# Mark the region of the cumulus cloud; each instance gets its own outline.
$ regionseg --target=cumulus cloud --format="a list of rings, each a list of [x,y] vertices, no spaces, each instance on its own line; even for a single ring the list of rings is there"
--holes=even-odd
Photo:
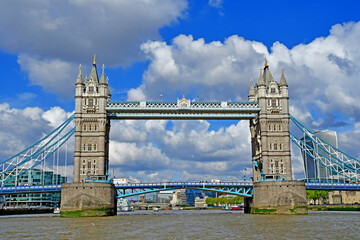
[[[38,107],[21,109],[12,108],[6,103],[0,104],[0,145],[2,146],[0,150],[0,159],[3,160],[13,155],[30,146],[43,137],[48,134],[56,127],[69,117],[72,113],[67,113],[59,107],[54,107],[47,111],[37,108]],[[74,145],[73,139],[71,139],[69,143],[70,147]],[[74,127],[73,123],[68,127]]]
[[[23,1],[16,0],[9,1],[0,8],[0,48],[4,51],[20,55],[18,61],[23,71],[28,73],[32,84],[43,86],[45,91],[57,93],[62,96],[69,97],[73,95],[73,83],[76,76],[76,64],[83,62],[88,62],[94,53],[98,54],[102,62],[109,66],[127,65],[136,60],[143,59],[143,54],[138,46],[146,39],[160,39],[158,31],[161,27],[172,24],[182,17],[184,11],[187,7],[187,2],[183,0],[168,1],[164,0],[140,0],[118,1],[96,0],[37,1]]]
[[[171,1],[161,0],[148,1],[144,0],[118,1],[78,0],[58,1],[54,2],[49,0],[41,1],[21,1],[16,0],[7,2],[0,10],[0,44],[3,49],[11,52],[18,53],[50,59],[60,59],[64,61],[81,62],[90,59],[93,53],[99,53],[105,63],[111,65],[126,64],[140,56],[139,46],[144,39],[159,39],[158,29],[175,21],[182,16],[182,12],[187,6],[186,1],[182,0]]]
[[[360,61],[360,55],[357,40],[360,36],[360,22],[356,23],[351,22],[343,24],[337,24],[332,27],[328,36],[318,38],[307,44],[300,44],[289,50],[283,43],[275,42],[269,51],[265,45],[260,42],[250,41],[235,35],[228,38],[223,42],[216,41],[208,43],[203,39],[195,39],[190,35],[180,35],[173,39],[171,44],[158,41],[148,41],[142,45],[142,49],[150,61],[149,67],[144,74],[142,85],[135,89],[130,90],[128,96],[130,100],[147,99],[159,99],[160,94],[165,92],[169,98],[176,98],[179,93],[190,94],[199,96],[201,100],[247,100],[250,78],[254,78],[256,83],[258,76],[257,66],[262,67],[264,57],[267,57],[273,75],[279,82],[282,66],[284,67],[290,93],[290,105],[305,113],[311,104],[317,110],[327,114],[337,111],[347,117],[360,118],[359,94],[357,94],[359,69],[356,63]]]
[[[129,120],[125,121],[113,121],[110,136],[110,166],[116,171],[118,176],[137,179],[141,181],[149,180],[150,175],[154,177],[153,179],[170,181],[171,179],[184,180],[196,180],[194,176],[203,175],[209,178],[239,179],[242,169],[251,167],[251,154],[249,128],[247,121],[242,121],[217,130],[209,130],[211,124],[206,121],[172,121],[172,125],[168,125],[168,121],[162,120],[138,121]]]

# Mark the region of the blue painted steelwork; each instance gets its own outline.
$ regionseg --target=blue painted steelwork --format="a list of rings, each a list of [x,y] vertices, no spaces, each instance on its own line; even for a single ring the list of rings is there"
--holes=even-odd
[[[305,140],[305,138],[301,139],[290,133],[290,138],[297,146],[322,165],[329,169],[331,174],[335,173],[342,176],[351,181],[360,182],[360,161],[344,153],[330,144],[319,137],[308,129],[298,121],[294,117],[290,115],[290,118],[296,125],[312,142],[316,148],[316,149],[308,144]]]
[[[180,189],[194,189],[198,190],[219,192],[224,193],[237,195],[247,197],[252,197],[252,183],[248,182],[228,183],[229,182],[219,183],[193,182],[166,182],[164,183],[135,183],[116,185],[115,187],[118,192],[117,198],[121,198],[143,194],[162,191]]]
[[[49,134],[31,146],[17,154],[5,160],[0,162],[0,183],[6,182],[19,176],[20,175],[25,173],[34,168],[44,161],[60,148],[75,132],[75,128],[72,128],[68,131],[65,130],[73,119],[75,115],[72,115],[57,128]]]
[[[138,184],[132,183],[114,186],[117,190],[118,194],[117,198],[120,198],[161,191],[172,190],[184,188],[194,189],[206,191],[212,191],[225,193],[248,197],[252,197],[253,185],[251,182],[227,183],[213,183],[189,182],[185,183],[171,182],[165,183],[150,183]],[[61,192],[61,184],[56,185],[44,185],[28,186],[6,187],[0,187],[0,195],[10,194],[33,193]],[[309,190],[353,190],[360,191],[360,183],[305,183],[306,189]]]
[[[108,117],[112,119],[250,119],[255,118],[260,110],[259,104],[256,102],[192,102],[187,99],[183,99],[176,102],[124,102],[108,101],[106,108]]]
[[[6,187],[0,187],[0,195],[11,194],[33,193],[44,193],[61,192],[61,184],[56,184],[58,185],[44,185],[26,186]]]
[[[355,190],[359,191],[360,189],[360,184],[358,183],[305,183],[307,191],[308,190]]]

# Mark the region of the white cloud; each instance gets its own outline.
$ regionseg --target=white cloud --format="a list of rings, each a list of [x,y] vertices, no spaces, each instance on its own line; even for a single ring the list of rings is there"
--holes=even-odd
[[[0,104],[0,144],[2,147],[0,150],[0,159],[5,159],[17,153],[33,144],[40,139],[51,132],[56,127],[71,115],[71,113],[67,113],[62,109],[58,107],[55,107],[47,111],[45,111],[37,107],[33,108],[27,107],[29,108],[21,109],[12,108],[6,103]],[[73,147],[73,139],[71,139],[69,144]],[[73,127],[75,125],[69,124]]]
[[[222,6],[223,1],[221,0],[209,0],[209,5],[212,7],[219,8],[223,7]]]
[[[284,66],[290,93],[290,104],[305,113],[311,104],[324,113],[339,112],[345,116],[359,119],[360,105],[359,106],[360,96],[356,91],[360,86],[358,80],[360,70],[356,63],[360,61],[360,54],[358,46],[358,40],[360,36],[360,23],[351,23],[339,24],[332,26],[329,36],[316,39],[308,44],[300,44],[290,49],[278,42],[274,43],[270,52],[262,42],[249,41],[235,35],[228,38],[223,42],[215,41],[206,44],[204,39],[195,39],[191,36],[180,35],[173,39],[172,44],[156,41],[150,41],[143,44],[142,49],[150,60],[150,64],[144,75],[142,85],[130,91],[129,100],[136,99],[135,92],[141,95],[141,99],[159,100],[161,94],[165,92],[169,98],[176,98],[178,93],[187,94],[191,92],[193,96],[199,96],[201,100],[241,100],[246,101],[249,87],[249,81],[252,76],[256,83],[258,76],[257,66],[262,66],[264,57],[267,57],[272,72],[276,80],[280,81],[281,67]]]
[[[122,143],[111,141],[109,146],[110,152],[110,157],[112,166],[118,166],[125,170],[131,171],[132,170],[146,170],[163,169],[169,166],[170,161],[161,151],[161,150],[155,147],[151,144],[144,146],[139,147],[134,143]]]
[[[98,53],[105,64],[112,65],[127,64],[140,56],[139,47],[143,39],[159,39],[158,29],[177,21],[187,7],[187,2],[183,0],[168,1],[164,0],[155,0],[151,1],[145,0],[109,1],[88,0],[52,1],[48,0],[42,1],[19,1],[15,0],[5,3],[0,10],[0,45],[2,49],[12,52],[25,54],[31,56],[39,56],[43,59],[61,59],[62,61],[83,62],[91,58],[93,53]]]
[[[20,54],[18,58],[18,63],[21,67],[21,70],[28,73],[30,81],[34,85],[38,85],[43,87],[46,92],[53,92],[58,94],[69,98],[74,95],[74,82],[77,75],[77,67],[73,64],[61,60],[55,59],[48,59],[40,60],[36,58],[26,55]]]
[[[76,76],[77,64],[89,61],[94,53],[108,66],[114,66],[127,65],[136,60],[143,59],[143,54],[140,50],[140,46],[144,39],[160,39],[158,30],[162,27],[172,24],[182,17],[187,5],[186,0],[169,1],[165,0],[156,0],[150,1],[144,0],[108,1],[86,0],[52,1],[48,0],[40,1],[24,1],[14,0],[2,5],[0,9],[0,47],[2,51],[19,54],[18,62],[22,70],[28,73],[32,84],[42,86],[45,91],[57,93],[61,96],[69,97],[73,96],[73,86]]]

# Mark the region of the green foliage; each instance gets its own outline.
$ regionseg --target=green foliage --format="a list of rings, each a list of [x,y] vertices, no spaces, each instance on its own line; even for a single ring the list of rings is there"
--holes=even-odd
[[[308,199],[316,201],[317,200],[321,199],[325,200],[328,199],[328,192],[330,191],[320,190],[307,190],[306,193]]]
[[[210,197],[206,199],[206,204],[209,206],[216,206],[226,204],[242,204],[243,202],[243,197],[240,197],[239,196],[229,199],[222,197],[216,198],[212,198]]]

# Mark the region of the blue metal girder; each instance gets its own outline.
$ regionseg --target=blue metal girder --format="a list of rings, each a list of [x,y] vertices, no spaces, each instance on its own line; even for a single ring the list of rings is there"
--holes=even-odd
[[[355,190],[359,191],[360,189],[360,183],[305,183],[307,191],[308,190]]]
[[[26,186],[6,187],[0,187],[0,195],[10,194],[14,194],[33,193],[46,193],[61,192],[61,184],[56,184],[58,185],[44,185]]]
[[[138,195],[154,192],[179,189],[192,189],[206,191],[211,191],[237,195],[247,197],[252,197],[252,183],[247,182],[243,183],[196,183],[192,182],[182,183],[174,183],[171,182],[167,183],[163,183],[131,184],[127,184],[114,186],[117,190],[118,194],[117,198],[121,198]]]

